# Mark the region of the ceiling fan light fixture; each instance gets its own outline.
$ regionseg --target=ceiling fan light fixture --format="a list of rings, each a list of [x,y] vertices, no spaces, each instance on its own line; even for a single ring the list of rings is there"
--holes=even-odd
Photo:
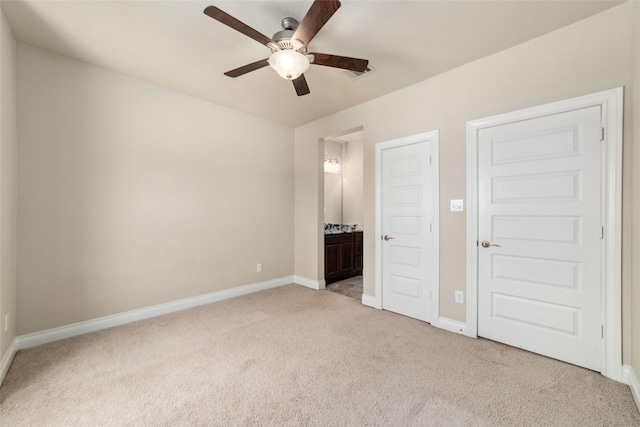
[[[297,51],[290,49],[285,49],[274,52],[269,58],[268,63],[282,78],[289,80],[294,80],[307,71],[310,65],[309,59],[303,54]]]
[[[282,30],[274,34],[272,38],[268,37],[215,6],[211,5],[205,8],[204,13],[211,18],[248,37],[267,47],[272,51],[271,55],[267,60],[263,59],[223,73],[229,77],[235,78],[270,65],[282,78],[292,81],[297,96],[308,95],[310,91],[304,74],[311,64],[362,72],[367,68],[368,60],[321,53],[307,53],[309,43],[341,6],[340,0],[314,0],[301,22],[291,17],[285,17],[281,22]]]

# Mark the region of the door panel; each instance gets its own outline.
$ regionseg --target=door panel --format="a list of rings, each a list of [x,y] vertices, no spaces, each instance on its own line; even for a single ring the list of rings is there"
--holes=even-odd
[[[479,242],[486,241],[493,246],[478,248],[478,335],[592,369],[600,371],[601,321],[601,226],[601,169],[600,106],[588,108],[482,129],[478,141],[478,218]]]
[[[354,259],[353,248],[353,243],[349,242],[351,243],[341,245],[340,247],[341,271],[349,273],[355,268],[353,263]]]
[[[336,244],[331,246],[326,246],[325,251],[325,275],[329,276],[333,275],[338,274],[340,270],[339,257],[339,248]]]
[[[580,178],[577,171],[565,171],[567,172],[549,174],[545,173],[538,174],[497,177],[493,178],[492,187],[492,195],[493,203],[528,203],[578,200]]]
[[[387,149],[382,152],[382,231],[389,239],[382,242],[382,305],[384,309],[426,321],[430,321],[431,309],[432,269],[430,218],[432,208],[430,202],[432,194],[430,155],[431,149],[431,142],[425,141]]]
[[[571,244],[576,245],[580,243],[578,239],[580,235],[580,218],[576,216],[556,216],[536,217],[530,216],[508,217],[494,216],[492,219],[493,235],[495,239],[529,240],[531,243],[540,242],[566,244]]]

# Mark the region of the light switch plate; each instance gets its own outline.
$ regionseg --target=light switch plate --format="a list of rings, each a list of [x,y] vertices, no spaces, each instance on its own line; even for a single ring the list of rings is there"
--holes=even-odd
[[[455,212],[460,212],[464,210],[463,207],[463,200],[459,200],[451,200],[450,203],[450,211]]]

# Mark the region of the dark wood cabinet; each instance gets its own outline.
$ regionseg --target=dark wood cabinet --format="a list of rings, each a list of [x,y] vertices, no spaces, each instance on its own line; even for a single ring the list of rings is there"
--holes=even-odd
[[[355,232],[354,235],[354,265],[355,275],[362,275],[363,265],[363,232]]]
[[[362,274],[363,258],[363,232],[354,232],[352,233],[330,234],[325,234],[325,282],[328,284]]]

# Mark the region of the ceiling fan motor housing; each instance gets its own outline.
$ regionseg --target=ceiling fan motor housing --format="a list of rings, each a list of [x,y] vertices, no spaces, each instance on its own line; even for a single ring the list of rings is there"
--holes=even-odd
[[[289,17],[284,17],[281,22],[282,30],[273,35],[272,39],[278,47],[280,49],[291,49],[305,53],[306,49],[303,42],[292,38],[299,24],[296,19]]]

